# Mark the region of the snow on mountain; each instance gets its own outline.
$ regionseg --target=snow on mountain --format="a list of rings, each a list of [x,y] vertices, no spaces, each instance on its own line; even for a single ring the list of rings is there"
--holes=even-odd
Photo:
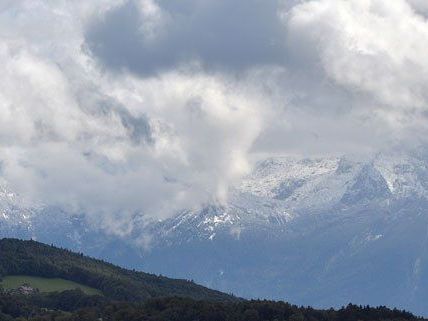
[[[242,181],[240,189],[255,195],[273,198],[283,198],[279,189],[283,183],[290,182],[291,192],[293,192],[293,187],[297,188],[306,181],[320,176],[334,172],[337,167],[338,159],[334,158],[328,159],[317,159],[313,160],[305,159],[301,160],[293,158],[284,157],[280,158],[271,158],[258,163],[252,173]],[[284,195],[285,198],[290,195]]]
[[[378,155],[374,163],[376,167],[385,179],[392,194],[397,198],[415,197],[428,198],[428,163],[426,159],[422,159],[406,155],[402,155],[398,158],[390,155]]]
[[[358,202],[387,199],[400,199],[410,197],[428,198],[428,164],[427,160],[407,155],[398,155],[380,154],[366,161],[357,161],[344,157],[339,158],[309,159],[279,158],[271,159],[259,163],[252,174],[245,178],[239,190],[255,195],[283,201],[286,208],[297,210],[324,210],[341,203]]]
[[[186,242],[192,239],[199,238],[212,240],[220,234],[228,235],[238,240],[243,231],[247,232],[252,231],[268,231],[271,233],[280,233],[284,231],[287,222],[293,219],[293,215],[288,211],[282,202],[275,200],[271,200],[247,193],[239,192],[235,190],[232,194],[227,205],[211,205],[198,209],[185,211],[177,216],[162,222],[156,224],[155,230],[161,240],[172,238],[177,242]]]
[[[258,164],[254,172],[245,179],[240,187],[241,190],[252,194],[282,201],[287,208],[294,210],[299,210],[304,209],[308,210],[325,208],[338,202],[346,190],[347,186],[355,175],[359,168],[359,164],[352,163],[340,158],[312,159],[277,158],[275,159],[269,159]]]
[[[0,230],[6,229],[6,226],[9,230],[16,229],[31,229],[32,222],[33,216],[37,213],[37,209],[29,207],[23,205],[22,199],[15,193],[10,189],[5,181],[0,181]]]

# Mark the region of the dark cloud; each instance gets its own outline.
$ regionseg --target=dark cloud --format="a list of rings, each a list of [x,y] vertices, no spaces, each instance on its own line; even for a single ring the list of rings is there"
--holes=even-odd
[[[140,26],[145,21],[138,9],[136,2],[130,1],[110,12],[107,16],[91,25],[86,34],[86,40],[92,52],[108,67],[118,69],[125,68],[131,71],[146,75],[160,72],[197,59],[206,68],[238,71],[259,65],[272,64],[283,64],[286,58],[286,54],[283,27],[278,14],[279,0],[262,1],[258,0],[230,0],[207,1],[183,0],[185,1],[159,1],[158,5],[167,18],[166,23],[158,28],[162,28],[154,41],[145,41]]]

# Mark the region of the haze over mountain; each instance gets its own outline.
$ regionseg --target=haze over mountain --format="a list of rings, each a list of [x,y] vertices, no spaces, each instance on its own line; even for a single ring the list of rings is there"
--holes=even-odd
[[[197,281],[210,287],[242,296],[285,299],[294,303],[324,307],[353,303],[395,306],[428,315],[427,302],[428,194],[428,59],[428,5],[422,0],[203,0],[96,0],[92,1],[0,0],[0,199],[0,237],[32,238],[80,251],[130,267]]]

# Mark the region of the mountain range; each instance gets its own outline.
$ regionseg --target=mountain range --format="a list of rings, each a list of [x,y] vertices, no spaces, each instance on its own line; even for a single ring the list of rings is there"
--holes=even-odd
[[[5,181],[0,190],[0,236],[30,238],[76,250],[126,266],[173,277],[191,279],[206,286],[247,298],[265,298],[286,300],[293,303],[318,307],[336,307],[350,303],[395,306],[428,316],[427,299],[428,295],[428,156],[424,150],[405,154],[383,153],[361,159],[354,157],[327,157],[313,158],[281,157],[265,159],[257,163],[253,171],[231,190],[227,202],[207,204],[199,208],[183,210],[174,217],[160,221],[148,221],[139,215],[135,216],[131,231],[126,236],[114,236],[87,222],[85,215],[67,212],[62,209],[48,206],[23,206],[19,196],[9,189]]]

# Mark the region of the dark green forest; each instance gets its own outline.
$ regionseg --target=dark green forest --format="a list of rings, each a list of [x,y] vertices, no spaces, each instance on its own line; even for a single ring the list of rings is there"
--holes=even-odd
[[[150,299],[142,303],[119,302],[110,300],[104,297],[96,296],[89,297],[79,290],[69,290],[61,293],[41,294],[26,296],[18,296],[0,292],[0,320],[9,321],[13,320],[52,321],[93,321],[97,320],[120,321],[216,321],[286,321],[391,321],[422,320],[407,312],[396,310],[391,310],[384,307],[373,308],[350,305],[339,310],[319,310],[294,306],[283,302],[261,301],[247,301],[243,300],[234,302],[199,301],[186,298],[162,298]]]
[[[13,239],[1,239],[0,244],[0,276],[11,275],[23,275],[53,278],[61,278],[83,284],[101,290],[108,298],[125,301],[142,301],[150,298],[171,296],[186,297],[199,300],[229,301],[237,299],[232,296],[200,286],[190,281],[171,279],[166,277],[124,269],[111,264],[63,249],[58,248],[33,241],[24,241]]]
[[[0,289],[0,321],[24,320],[39,321],[93,321],[97,320],[108,321],[246,321],[389,321],[422,320],[408,312],[382,307],[375,308],[350,305],[338,310],[318,310],[307,307],[299,307],[283,302],[243,300],[230,295],[208,289],[185,280],[175,280],[164,277],[123,269],[102,261],[89,258],[83,255],[35,242],[4,239],[0,241],[0,267],[1,275],[27,275],[51,278],[62,278],[97,288],[103,292],[104,296],[90,296],[78,289],[51,293],[36,292],[28,294]]]

